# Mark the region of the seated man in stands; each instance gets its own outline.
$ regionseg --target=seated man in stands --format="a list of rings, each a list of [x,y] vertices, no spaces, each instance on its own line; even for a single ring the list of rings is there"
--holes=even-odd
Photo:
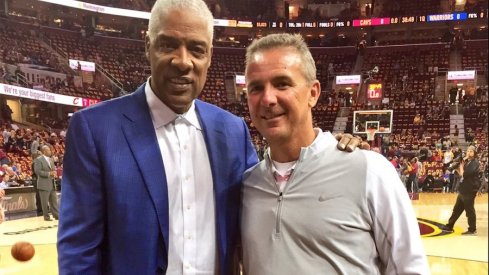
[[[0,175],[1,179],[0,184],[0,189],[5,189],[10,187],[9,181],[10,181],[8,174],[3,173],[5,172],[0,171]]]
[[[419,188],[424,192],[428,192],[432,191],[433,187],[435,184],[435,180],[431,170],[430,170],[422,181],[420,180],[419,184]]]
[[[425,143],[421,143],[421,145],[418,153],[419,155],[419,161],[423,162],[431,160],[432,154],[428,147],[427,147]]]
[[[10,161],[6,153],[1,149],[0,150],[0,165],[6,164],[11,162]],[[0,169],[1,171],[1,166]]]

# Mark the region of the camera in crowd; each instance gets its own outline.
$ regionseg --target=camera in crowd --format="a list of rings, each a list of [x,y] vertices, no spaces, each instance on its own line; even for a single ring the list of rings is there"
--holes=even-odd
[[[455,170],[459,168],[465,156],[463,153],[462,153],[451,162],[447,168],[448,171],[453,172]]]

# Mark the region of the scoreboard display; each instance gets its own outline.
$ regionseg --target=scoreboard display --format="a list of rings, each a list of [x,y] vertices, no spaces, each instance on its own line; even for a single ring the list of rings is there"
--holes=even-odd
[[[257,21],[253,22],[249,21],[240,21],[234,20],[214,19],[214,25],[217,26],[248,28],[287,28],[291,29],[306,28],[329,28],[354,27],[360,27],[377,26],[397,24],[424,23],[450,21],[459,21],[475,19],[482,19],[487,18],[487,11],[481,11],[483,12],[472,13],[462,12],[413,16],[386,17],[378,18],[371,18],[348,20],[342,20],[335,18],[328,21]]]
[[[355,27],[372,26],[385,25],[389,25],[391,21],[391,18],[387,17],[385,18],[375,18],[363,19],[353,20],[353,26]]]
[[[367,91],[367,99],[382,99],[382,84],[380,83],[371,83],[373,84],[368,84]]]
[[[285,21],[250,21],[219,19],[214,19],[214,26],[242,28],[318,28],[348,27],[352,26],[357,27],[377,26],[395,24],[406,24],[420,22],[435,22],[452,21],[482,19],[487,18],[488,9],[476,12],[456,12],[452,13],[408,16],[358,19],[352,20],[342,20],[339,18],[333,18],[328,21],[308,21],[304,22],[298,21],[289,22]],[[116,8],[87,3],[80,1],[52,0],[37,0],[44,2],[90,11],[103,14],[108,14],[134,18],[149,19],[151,13],[126,9]]]

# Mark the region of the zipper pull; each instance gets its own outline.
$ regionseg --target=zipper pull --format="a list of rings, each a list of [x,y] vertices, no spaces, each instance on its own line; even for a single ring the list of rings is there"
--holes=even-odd
[[[278,199],[279,202],[283,200],[283,194],[284,193],[280,192]]]

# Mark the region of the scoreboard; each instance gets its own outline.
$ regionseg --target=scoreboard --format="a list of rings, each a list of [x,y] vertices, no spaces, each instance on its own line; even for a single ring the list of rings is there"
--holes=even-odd
[[[214,26],[244,28],[321,28],[348,27],[352,26],[357,27],[375,26],[395,24],[404,24],[420,22],[436,22],[481,19],[487,18],[488,9],[477,12],[459,12],[440,14],[433,14],[417,16],[386,17],[380,18],[372,18],[348,20],[342,20],[335,18],[325,21],[249,21],[229,19],[214,19]],[[134,18],[149,19],[151,13],[126,9],[116,8],[88,3],[81,1],[51,0],[37,0],[39,1],[90,11],[103,14],[109,14]]]
[[[376,26],[400,24],[418,23],[427,22],[425,23],[451,21],[462,21],[476,19],[482,19],[487,18],[487,11],[474,13],[462,12],[440,14],[436,14],[413,16],[385,17],[379,18],[371,18],[348,20],[342,20],[335,18],[330,20],[316,21],[245,21],[218,19],[214,20],[214,26],[257,28],[286,28],[290,29],[307,28],[329,28],[352,27],[361,27]]]
[[[367,99],[382,99],[382,84],[380,83],[370,83],[372,84],[368,84],[367,91]]]

